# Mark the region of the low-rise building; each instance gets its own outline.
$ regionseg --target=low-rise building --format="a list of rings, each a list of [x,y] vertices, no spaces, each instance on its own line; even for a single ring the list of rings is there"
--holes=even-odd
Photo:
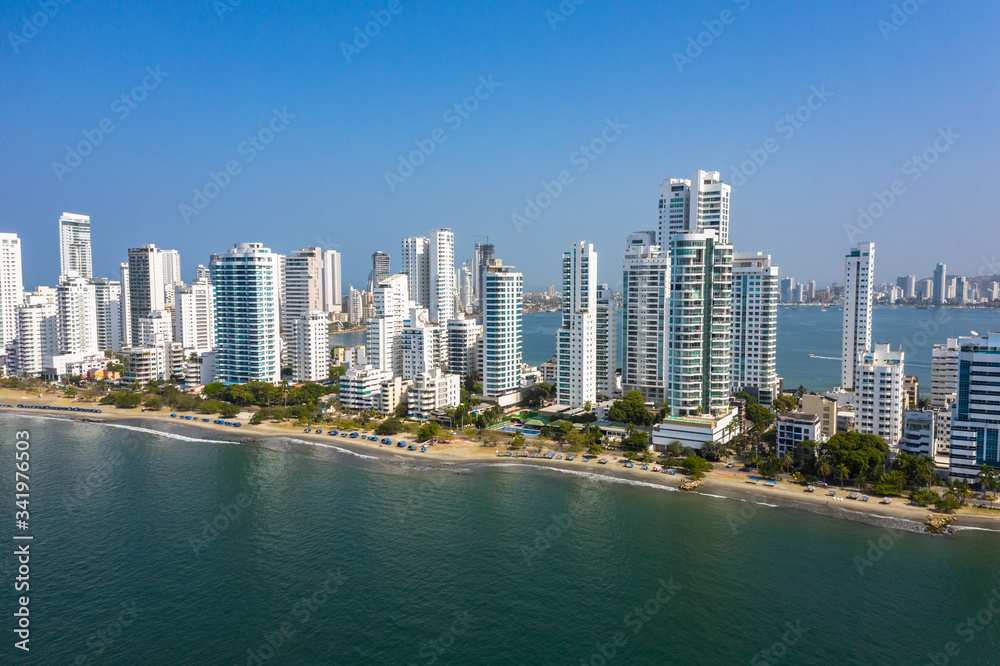
[[[407,397],[409,389],[412,384],[412,380],[395,377],[381,383],[380,388],[379,413],[385,415],[391,414],[399,405],[407,403]]]
[[[358,365],[347,370],[340,380],[340,401],[346,410],[360,411],[368,409],[380,410],[381,400],[381,384],[393,378],[392,370],[381,370],[371,365]]]
[[[805,394],[799,398],[798,411],[808,414],[814,414],[820,418],[821,426],[818,441],[826,441],[838,433],[838,423],[839,407],[837,401],[821,395]]]
[[[822,420],[818,415],[799,412],[786,412],[778,414],[776,421],[776,448],[779,456],[792,452],[802,442],[807,440],[818,441],[822,428]]]
[[[734,421],[737,412],[733,409],[719,416],[705,415],[696,415],[680,417],[669,416],[660,423],[654,426],[651,432],[651,443],[655,450],[660,451],[666,450],[667,445],[673,441],[679,441],[682,445],[698,450],[707,442],[727,443],[732,438],[733,432],[730,426]]]
[[[900,444],[900,451],[915,455],[919,455],[934,458],[937,454],[936,421],[936,414],[934,410],[908,410],[904,412],[903,435]]]
[[[425,372],[418,374],[410,387],[407,400],[410,417],[425,420],[430,418],[431,413],[437,410],[457,406],[460,400],[461,378],[457,375],[443,373],[438,367]]]

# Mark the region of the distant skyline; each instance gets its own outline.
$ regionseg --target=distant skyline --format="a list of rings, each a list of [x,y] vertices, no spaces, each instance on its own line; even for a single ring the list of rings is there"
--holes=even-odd
[[[852,0],[787,9],[744,0],[679,5],[533,2],[442,7],[396,2],[348,2],[322,7],[239,1],[182,0],[152,11],[132,5],[67,3],[38,20],[38,3],[14,0],[0,6],[4,155],[0,168],[0,230],[23,238],[24,286],[54,285],[59,272],[58,218],[64,211],[91,216],[94,275],[114,278],[128,248],[150,243],[181,252],[184,281],[193,279],[195,265],[239,242],[260,242],[282,254],[313,245],[342,252],[343,287],[365,285],[373,251],[386,251],[399,272],[401,239],[444,226],[454,230],[457,265],[488,235],[498,257],[524,273],[527,291],[560,284],[562,251],[574,240],[595,243],[599,280],[619,289],[625,235],[657,227],[659,183],[668,178],[688,178],[694,169],[717,171],[733,186],[730,235],[737,251],[769,253],[782,275],[823,284],[843,281],[843,258],[859,241],[877,243],[876,281],[891,282],[899,275],[930,276],[939,261],[955,276],[999,272],[996,114],[1000,66],[992,57],[1000,7],[984,0],[963,4],[961,13],[942,3],[921,3],[912,15],[894,15],[899,2]]]

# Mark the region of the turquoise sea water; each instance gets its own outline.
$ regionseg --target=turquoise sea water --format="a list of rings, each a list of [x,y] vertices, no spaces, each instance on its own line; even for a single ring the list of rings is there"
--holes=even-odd
[[[1000,590],[997,532],[962,531],[951,537],[928,537],[897,521],[892,530],[859,513],[855,522],[781,506],[763,493],[741,500],[520,466],[428,463],[409,453],[382,458],[290,440],[223,442],[189,427],[155,423],[172,437],[102,425],[0,415],[0,483],[2,538],[12,545],[14,431],[31,432],[31,653],[13,650],[14,560],[7,546],[0,556],[1,663],[84,664],[924,664],[952,649],[951,663],[996,664],[1000,647],[1000,618],[989,610],[989,596]]]

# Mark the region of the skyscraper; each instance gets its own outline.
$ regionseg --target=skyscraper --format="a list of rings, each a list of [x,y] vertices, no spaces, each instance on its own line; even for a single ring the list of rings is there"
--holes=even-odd
[[[671,234],[683,232],[715,231],[720,244],[729,244],[729,209],[731,186],[721,181],[721,173],[695,170],[690,179],[673,179],[665,180],[660,187],[659,208],[659,226],[658,245],[667,248]]]
[[[375,310],[374,317],[368,320],[366,351],[369,362],[377,369],[392,372],[392,376],[401,376],[403,371],[403,363],[401,334],[404,321],[412,306],[409,296],[407,275],[394,274],[381,281],[374,290],[374,298]]]
[[[447,322],[447,344],[448,348],[447,365],[449,372],[464,377],[481,370],[476,363],[476,349],[477,341],[482,337],[482,326],[474,319],[466,318],[460,313],[453,319]]]
[[[215,292],[216,345],[216,373],[218,380],[227,383],[244,383],[252,381],[280,382],[280,337],[277,281],[279,268],[276,255],[259,243],[238,243],[226,253],[213,255],[211,260],[212,282]]]
[[[93,278],[90,283],[94,286],[97,312],[98,338],[99,349],[120,352],[122,346],[120,312],[121,308],[122,291],[120,282],[110,280],[106,278]]]
[[[495,249],[494,245],[487,243],[480,243],[476,242],[474,246],[473,263],[473,277],[475,281],[475,297],[478,302],[478,309],[482,311],[483,281],[486,267],[493,258]]]
[[[16,234],[10,233],[0,233],[0,351],[17,336],[17,308],[23,304],[24,298],[20,240]]]
[[[780,301],[784,303],[789,303],[794,302],[795,298],[796,282],[795,277],[788,277],[780,279]]]
[[[905,372],[903,351],[891,352],[889,344],[876,344],[873,350],[859,352],[856,358],[855,391],[857,398],[855,428],[860,433],[878,435],[891,447],[896,448],[901,440],[903,414],[907,401],[903,385]]]
[[[165,309],[165,290],[163,282],[163,251],[150,243],[139,248],[129,248],[128,253],[128,303],[131,335],[130,342],[131,346],[140,346],[138,326],[139,319],[151,312]],[[126,283],[123,278],[123,290]]]
[[[57,287],[59,349],[62,354],[92,353],[100,350],[98,335],[99,331],[95,287],[87,277],[68,277],[63,275]]]
[[[909,275],[905,276],[901,276],[897,278],[896,284],[903,292],[903,298],[908,299],[915,299],[917,295],[916,292],[916,279],[914,275]]]
[[[11,373],[17,376],[38,376],[44,372],[44,358],[58,353],[58,304],[28,297],[26,304],[16,308],[17,326],[17,335],[12,347],[10,362]]]
[[[948,298],[948,285],[946,263],[938,263],[935,269],[933,279],[933,302],[936,304],[943,304],[947,302]]]
[[[613,291],[605,283],[597,287],[596,348],[596,371],[597,393],[609,398],[618,394],[617,379],[618,344],[617,333],[617,315],[618,307]]]
[[[623,262],[622,392],[638,391],[649,401],[659,404],[666,402],[667,368],[666,356],[668,323],[667,312],[669,307],[670,257],[656,242],[656,231],[635,232],[628,236]]]
[[[500,259],[493,258],[485,269],[484,290],[482,374],[484,396],[498,399],[499,404],[514,404],[519,396],[522,353],[522,313],[523,275],[513,270],[513,266],[505,266]]]
[[[165,249],[162,250],[163,280],[166,292],[172,292],[174,284],[182,281],[181,263],[179,251],[175,250]]]
[[[377,251],[372,254],[372,266],[368,280],[368,291],[373,292],[380,282],[389,277],[391,273],[390,266],[390,255],[381,251]]]
[[[430,233],[430,304],[428,308],[431,322],[444,324],[454,316],[455,287],[454,234],[450,229],[432,229]]]
[[[119,318],[120,326],[120,344],[124,347],[132,344],[132,336],[131,303],[130,305],[131,292],[129,276],[129,266],[128,262],[122,262],[119,267],[120,283],[121,288],[120,305],[120,314]]]
[[[295,338],[294,351],[292,358],[293,379],[297,382],[314,382],[329,379],[330,358],[327,333],[328,317],[324,311],[308,311],[303,313],[293,321],[292,332]]]
[[[578,408],[597,400],[597,351],[596,347],[597,307],[597,254],[592,244],[584,241],[573,243],[570,250],[563,254],[562,266],[563,280],[562,323],[556,334],[558,371],[557,401]]]
[[[325,250],[323,254],[323,309],[327,312],[342,312],[342,307],[341,254],[334,250]]]
[[[1000,385],[997,380],[997,366],[1000,361],[1000,333],[990,332],[986,336],[960,339],[958,362],[958,393],[952,414],[949,476],[954,479],[976,480],[983,465],[988,465],[995,470],[1000,469],[1000,412],[996,407],[1000,402]]]
[[[421,308],[430,308],[431,296],[430,240],[425,237],[411,237],[403,239],[401,251],[401,272],[408,276],[411,300]]]
[[[778,392],[778,377],[776,373],[778,272],[779,268],[771,264],[771,256],[758,254],[738,253],[733,256],[733,273],[731,338],[731,385],[734,392],[745,391],[751,394],[763,405],[769,406]]]
[[[670,249],[671,282],[669,312],[667,402],[673,416],[688,416],[700,414],[722,415],[729,412],[732,279],[733,253],[732,245],[720,241],[718,230],[676,233],[671,236]]]
[[[426,308],[413,307],[410,312],[401,329],[401,344],[403,361],[402,378],[413,379],[417,376],[447,365],[448,344],[446,328],[430,321]]]
[[[199,355],[213,351],[215,347],[215,326],[214,287],[210,281],[200,279],[189,285],[175,285],[175,327],[174,340],[181,343],[184,349]]]
[[[297,339],[294,329],[295,323],[307,312],[322,311],[324,303],[323,282],[324,259],[320,247],[310,247],[293,253],[284,259],[284,278],[281,305],[281,330],[284,337],[286,359],[295,359],[295,346]]]
[[[82,277],[89,278],[93,276],[92,271],[91,241],[90,220],[89,216],[63,213],[59,221],[60,255],[60,275],[68,276],[72,274]]]
[[[855,391],[855,374],[859,355],[871,349],[872,339],[872,314],[874,283],[874,268],[875,246],[871,242],[859,244],[845,259],[845,286],[843,316],[842,345],[841,386],[846,391]]]

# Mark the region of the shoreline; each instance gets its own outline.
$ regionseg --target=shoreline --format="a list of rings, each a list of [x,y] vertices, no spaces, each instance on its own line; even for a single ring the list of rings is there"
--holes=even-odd
[[[122,426],[137,427],[164,422],[195,429],[199,431],[238,438],[272,439],[277,438],[294,439],[391,460],[406,460],[412,457],[447,464],[464,465],[527,465],[542,470],[566,471],[600,476],[619,482],[668,487],[675,490],[689,478],[681,471],[674,475],[641,470],[641,463],[630,469],[622,466],[620,454],[609,452],[603,455],[610,461],[605,465],[584,462],[580,453],[574,461],[533,458],[497,458],[497,447],[457,438],[454,442],[434,444],[426,452],[410,451],[365,440],[305,432],[303,428],[287,424],[264,423],[250,426],[247,422],[251,413],[245,412],[232,419],[243,424],[240,428],[171,417],[167,410],[141,412],[141,408],[120,409],[113,406],[79,402],[57,395],[30,396],[19,390],[0,389],[0,403],[16,405],[11,408],[0,408],[0,415],[4,414],[103,423],[123,422]],[[768,505],[804,510],[830,517],[857,521],[867,517],[910,521],[922,527],[929,515],[948,515],[956,517],[954,527],[1000,531],[1000,511],[963,508],[952,514],[933,513],[929,508],[908,505],[905,498],[896,497],[890,505],[879,504],[876,496],[867,503],[855,500],[834,501],[824,493],[833,489],[841,499],[854,489],[834,485],[818,486],[815,493],[807,493],[801,485],[782,481],[774,488],[748,482],[748,474],[719,469],[708,472],[705,485],[691,493]],[[102,413],[18,409],[16,404],[30,404],[102,408]],[[390,437],[394,443],[411,435],[401,433]],[[215,420],[218,416],[198,415]]]

